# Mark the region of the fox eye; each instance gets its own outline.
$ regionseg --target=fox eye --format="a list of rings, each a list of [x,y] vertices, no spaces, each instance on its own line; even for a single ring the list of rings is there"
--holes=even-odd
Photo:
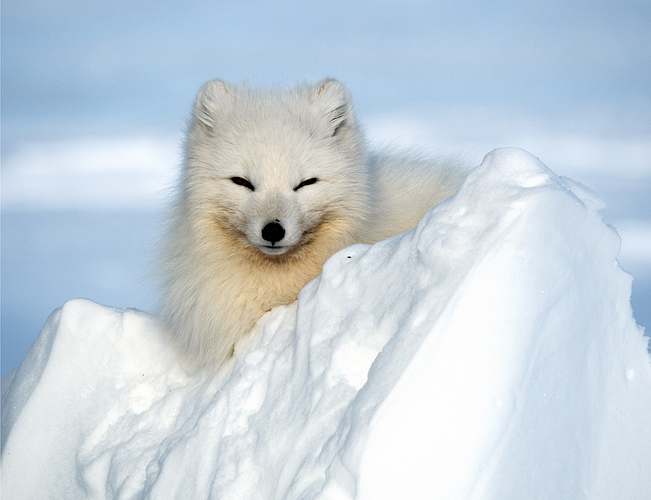
[[[252,183],[246,179],[241,177],[233,177],[230,179],[234,184],[238,185],[243,186],[251,190],[251,191],[255,191],[255,189]]]
[[[304,180],[297,185],[294,189],[294,191],[296,191],[303,187],[314,184],[319,180],[316,178],[310,178],[305,180]]]

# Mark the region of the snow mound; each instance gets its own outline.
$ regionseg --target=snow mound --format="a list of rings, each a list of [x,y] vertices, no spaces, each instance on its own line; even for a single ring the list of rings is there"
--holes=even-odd
[[[492,151],[469,177],[458,194],[430,212],[415,230],[372,246],[358,245],[340,251],[325,264],[322,275],[304,288],[296,305],[276,308],[262,319],[253,335],[239,345],[230,368],[218,376],[186,374],[177,363],[153,315],[104,307],[85,300],[70,301],[53,313],[20,367],[2,380],[2,488],[7,498],[297,499],[528,498],[651,498],[651,367],[645,341],[630,309],[631,278],[618,267],[619,237],[600,220],[601,202],[584,187],[556,175],[522,149]]]

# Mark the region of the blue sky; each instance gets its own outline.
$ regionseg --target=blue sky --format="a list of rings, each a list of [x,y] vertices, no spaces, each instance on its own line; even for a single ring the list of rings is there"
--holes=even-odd
[[[17,133],[60,134],[67,130],[111,131],[113,127],[179,127],[200,83],[213,77],[273,85],[334,75],[351,87],[360,113],[388,111],[411,105],[470,104],[505,108],[524,113],[560,110],[565,115],[596,107],[615,116],[627,133],[639,126],[648,130],[651,89],[651,3],[642,1],[581,2],[571,1],[499,2],[414,1],[398,2],[317,2],[205,1],[201,2],[8,0],[3,3],[2,35],[3,131],[11,142]]]
[[[194,96],[203,82],[211,78],[273,86],[336,76],[350,88],[358,113],[370,140],[466,155],[477,162],[494,147],[519,146],[530,150],[553,170],[587,184],[608,202],[607,220],[619,229],[624,239],[622,261],[634,275],[634,303],[637,319],[651,324],[651,262],[651,203],[651,1],[586,1],[484,2],[474,1],[328,2],[194,1],[4,0],[2,6],[2,310],[3,374],[18,363],[49,313],[66,299],[82,296],[110,305],[154,309],[155,295],[145,284],[155,249],[156,222],[180,160],[181,136]]]

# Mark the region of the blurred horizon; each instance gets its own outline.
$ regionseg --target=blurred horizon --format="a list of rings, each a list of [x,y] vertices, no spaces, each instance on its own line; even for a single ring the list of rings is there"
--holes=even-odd
[[[476,165],[494,147],[519,146],[539,157],[553,171],[587,185],[608,203],[604,217],[622,236],[621,266],[634,276],[632,302],[637,323],[651,328],[651,143],[651,2],[642,0],[610,1],[469,2],[437,1],[378,2],[202,1],[4,0],[2,6],[2,376],[19,363],[47,317],[63,301],[80,296],[118,307],[155,308],[156,294],[150,278],[160,220],[181,159],[183,131],[197,90],[210,78],[268,86],[288,85],[330,77],[338,78],[350,88],[358,116],[371,144],[420,149],[428,154],[463,156]]]

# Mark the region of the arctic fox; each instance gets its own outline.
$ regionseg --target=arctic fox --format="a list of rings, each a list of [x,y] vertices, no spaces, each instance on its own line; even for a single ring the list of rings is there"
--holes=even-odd
[[[342,83],[329,79],[316,84],[276,90],[236,86],[217,80],[206,82],[197,96],[187,134],[184,165],[169,224],[163,261],[164,291],[162,314],[171,336],[187,365],[217,369],[233,355],[235,343],[250,331],[263,314],[279,305],[295,302],[302,287],[320,274],[324,262],[338,250],[355,243],[373,243],[413,228],[428,210],[456,192],[465,175],[463,169],[452,163],[429,162],[397,155],[370,155],[355,118],[349,93]]]

